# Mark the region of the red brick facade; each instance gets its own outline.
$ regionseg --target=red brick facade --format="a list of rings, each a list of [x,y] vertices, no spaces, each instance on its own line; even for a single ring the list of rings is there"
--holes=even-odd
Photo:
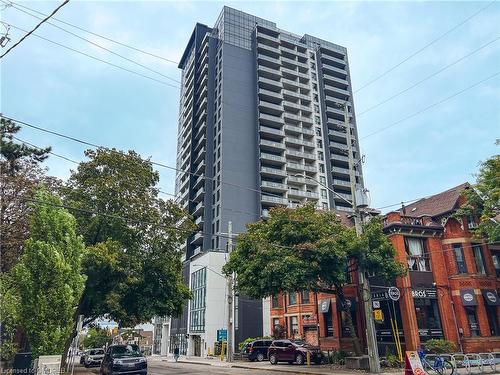
[[[476,225],[473,218],[461,217],[455,218],[454,213],[462,203],[461,192],[469,186],[464,184],[388,214],[384,217],[384,230],[396,250],[397,259],[410,268],[406,276],[385,285],[375,276],[371,279],[374,309],[381,308],[384,319],[376,324],[380,355],[384,355],[388,349],[394,354],[394,321],[399,329],[399,337],[405,350],[415,350],[431,338],[443,338],[455,342],[459,351],[470,352],[500,351],[500,300],[498,293],[500,286],[500,245],[486,244],[484,240],[474,240],[470,229]],[[271,327],[278,322],[285,328],[287,338],[302,338],[312,344],[318,344],[325,350],[342,348],[347,350],[352,349],[352,341],[349,337],[334,295],[316,294],[311,293],[307,303],[303,303],[300,292],[295,300],[283,295],[279,296],[279,307],[271,307]],[[356,283],[345,286],[345,295],[351,302],[351,315],[356,324],[358,336],[363,346],[364,338],[364,317]],[[386,286],[396,285],[402,294],[399,301],[394,303],[387,297]]]

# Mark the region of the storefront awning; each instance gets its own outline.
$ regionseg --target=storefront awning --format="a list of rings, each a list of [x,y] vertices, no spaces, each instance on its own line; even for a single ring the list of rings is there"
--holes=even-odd
[[[474,306],[478,305],[476,296],[473,289],[461,289],[460,292],[462,303],[465,306]]]
[[[320,303],[320,312],[323,313],[328,313],[330,309],[330,303],[331,305],[330,299],[325,299],[327,300],[321,300]]]
[[[482,290],[482,294],[486,304],[493,306],[500,306],[500,300],[498,294],[496,290]]]

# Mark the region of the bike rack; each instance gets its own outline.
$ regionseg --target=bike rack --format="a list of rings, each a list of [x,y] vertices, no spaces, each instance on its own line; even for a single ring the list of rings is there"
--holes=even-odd
[[[470,353],[465,355],[469,364],[469,374],[478,373],[483,373],[484,369],[483,368],[482,360],[479,354],[474,353]],[[478,371],[473,371],[473,369],[476,369],[476,367]]]
[[[481,359],[482,366],[483,368],[483,373],[485,365],[490,367],[494,375],[496,372],[496,360],[495,356],[491,353],[487,352],[489,353],[479,353],[478,355]],[[488,372],[489,374],[489,369]]]
[[[466,355],[462,353],[453,353],[455,354],[451,354],[451,361],[455,367],[455,371],[456,370],[458,374],[462,368],[465,369],[466,374],[470,374],[470,365],[468,359]]]

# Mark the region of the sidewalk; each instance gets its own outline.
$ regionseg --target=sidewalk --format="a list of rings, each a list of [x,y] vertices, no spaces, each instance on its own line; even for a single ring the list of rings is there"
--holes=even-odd
[[[205,358],[185,356],[180,356],[178,362],[184,363],[231,368],[237,368],[255,370],[260,370],[284,373],[286,373],[320,375],[325,374],[343,374],[347,375],[358,374],[367,374],[366,372],[358,370],[347,370],[343,367],[326,365],[313,365],[309,366],[305,365],[291,365],[282,363],[275,365],[271,365],[268,361],[258,362],[252,362],[244,360],[239,360],[232,363],[221,361],[219,357],[209,357]],[[381,375],[400,375],[405,374],[403,370],[399,371],[382,372]],[[175,362],[173,356],[169,356],[167,358],[162,357],[161,361]]]

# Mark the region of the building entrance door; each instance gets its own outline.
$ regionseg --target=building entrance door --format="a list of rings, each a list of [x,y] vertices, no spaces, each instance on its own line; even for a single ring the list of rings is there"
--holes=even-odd
[[[201,337],[199,336],[195,336],[193,337],[194,347],[194,356],[201,356]]]

